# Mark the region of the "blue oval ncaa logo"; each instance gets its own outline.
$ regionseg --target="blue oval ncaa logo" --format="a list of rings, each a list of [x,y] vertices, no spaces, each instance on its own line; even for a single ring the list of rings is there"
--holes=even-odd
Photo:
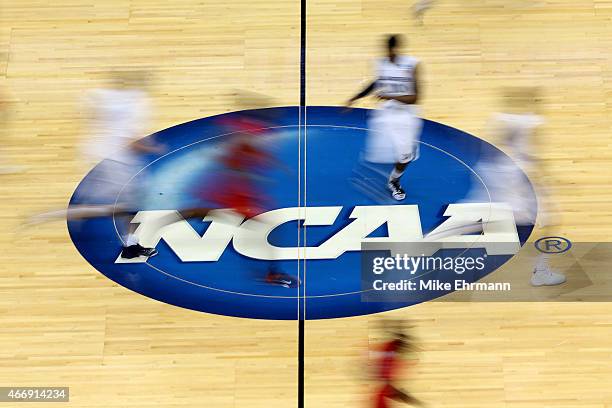
[[[300,277],[305,286],[306,319],[334,318],[368,314],[404,307],[448,293],[440,292],[425,298],[390,302],[364,302],[361,274],[361,244],[367,241],[378,242],[397,241],[406,236],[425,236],[462,212],[462,200],[481,180],[472,168],[484,152],[514,165],[509,157],[487,142],[456,129],[432,121],[424,121],[419,159],[410,164],[402,180],[408,198],[399,203],[388,198],[381,181],[390,167],[358,163],[366,137],[368,109],[356,109],[345,115],[337,107],[308,107],[308,126],[300,125],[298,107],[268,108],[275,116],[275,126],[267,130],[264,137],[279,165],[266,170],[261,176],[269,196],[266,211],[252,219],[225,211],[225,221],[219,222],[212,217],[176,222],[169,228],[155,228],[156,220],[179,209],[196,205],[207,206],[194,192],[216,185],[214,163],[227,135],[219,119],[230,119],[241,114],[237,112],[196,120],[161,131],[149,137],[161,142],[168,148],[163,155],[146,157],[144,167],[128,181],[145,186],[143,205],[130,221],[138,226],[139,236],[160,252],[148,260],[122,261],[119,255],[121,247],[121,220],[114,217],[67,222],[71,238],[83,257],[100,272],[117,283],[143,295],[172,305],[215,314],[262,319],[293,319],[297,317],[298,289],[265,284],[261,279],[272,262],[277,270]],[[101,163],[81,181],[69,205],[93,204],[83,192],[91,188]],[[476,281],[501,265],[514,254],[501,254],[496,265],[466,279]],[[523,245],[531,232],[531,228],[515,230],[517,246]],[[265,220],[266,228],[248,228],[249,224]],[[298,227],[305,227],[307,233],[298,236]]]

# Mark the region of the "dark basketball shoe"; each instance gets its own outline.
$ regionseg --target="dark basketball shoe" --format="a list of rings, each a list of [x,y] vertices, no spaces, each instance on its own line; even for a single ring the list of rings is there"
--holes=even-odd
[[[145,248],[138,244],[129,246],[122,248],[121,257],[127,259],[131,259],[136,258],[142,256],[147,257],[151,257],[157,255],[158,251],[154,248]]]
[[[406,196],[405,191],[404,191],[399,183],[399,179],[393,179],[395,180],[390,180],[387,185],[387,187],[390,191],[392,196],[395,200],[400,201],[404,200]]]
[[[265,278],[265,282],[269,284],[279,285],[288,288],[293,288],[297,287],[299,283],[299,279],[297,278],[282,272],[280,272],[274,269],[270,269],[267,274]]]

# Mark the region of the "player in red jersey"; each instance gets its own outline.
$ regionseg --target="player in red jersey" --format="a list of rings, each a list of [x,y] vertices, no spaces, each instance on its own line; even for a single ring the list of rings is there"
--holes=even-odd
[[[424,406],[423,402],[419,400],[407,392],[398,388],[395,384],[399,378],[402,367],[404,364],[404,356],[416,350],[413,338],[399,331],[392,331],[392,339],[384,343],[371,352],[371,355],[374,359],[374,379],[379,382],[376,388],[373,402],[375,408],[389,408],[392,400],[414,405]]]
[[[263,178],[262,173],[271,166],[283,167],[265,148],[264,137],[274,125],[274,118],[270,118],[267,110],[254,110],[241,113],[238,117],[220,119],[218,123],[230,130],[227,141],[223,146],[223,152],[218,160],[221,170],[215,176],[215,181],[213,185],[198,189],[194,194],[202,201],[212,203],[212,206],[186,208],[177,211],[183,219],[196,218],[204,218],[212,211],[218,209],[230,209],[247,219],[252,218],[264,212],[271,207],[271,200],[259,185],[259,181]],[[278,270],[271,261],[264,282],[285,287],[296,287],[299,283],[299,279]],[[162,222],[163,226],[179,220],[170,216],[168,222]]]
[[[265,208],[270,206],[268,197],[257,185],[258,172],[272,165],[277,165],[273,156],[263,149],[257,137],[266,133],[271,124],[262,114],[242,114],[236,119],[226,119],[219,121],[224,125],[237,132],[225,153],[220,160],[223,167],[223,173],[218,183],[224,188],[218,188],[210,194],[210,198],[221,208],[230,208],[248,218],[253,217],[265,211]]]

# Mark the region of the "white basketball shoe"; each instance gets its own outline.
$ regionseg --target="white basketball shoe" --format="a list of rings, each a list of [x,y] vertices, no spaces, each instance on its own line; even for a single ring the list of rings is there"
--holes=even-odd
[[[562,274],[554,271],[547,267],[545,268],[539,268],[535,269],[532,275],[531,280],[531,285],[536,287],[541,286],[552,286],[559,285],[566,282],[566,277]]]

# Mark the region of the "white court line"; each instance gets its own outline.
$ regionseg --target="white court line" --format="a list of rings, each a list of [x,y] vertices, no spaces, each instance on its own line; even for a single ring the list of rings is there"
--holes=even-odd
[[[300,295],[298,285],[298,296],[283,296],[263,295],[232,291],[221,289],[200,284],[176,276],[152,265],[147,260],[145,264],[156,271],[181,282],[223,293],[227,293],[244,296],[268,298],[285,298],[287,299],[296,298],[299,304]],[[156,162],[176,152],[181,150],[203,142],[238,133],[242,131],[235,131],[203,139],[186,145],[167,153],[152,161],[131,177],[121,189],[116,198],[113,213],[113,222],[116,234],[120,241],[125,244],[118,231],[115,218],[115,210],[120,196],[122,192],[129,183],[143,171]],[[428,143],[419,140],[418,143],[439,151],[451,157],[460,163],[474,174],[483,185],[489,198],[489,203],[491,204],[490,192],[481,177],[466,163],[451,153]],[[304,299],[333,297],[351,295],[369,292],[375,289],[366,290],[347,292],[325,295],[306,296],[305,290]],[[360,127],[333,125],[304,125],[305,131],[307,127],[322,127],[369,131],[369,129]],[[298,127],[298,131],[301,132],[301,114],[298,125],[288,125],[267,127],[259,129],[257,131],[286,128],[293,128]],[[425,274],[408,280],[417,279],[435,271],[430,271]],[[298,201],[300,200],[301,194],[301,187],[298,190]],[[300,240],[298,231],[298,247]],[[299,249],[298,251],[298,266],[299,264]],[[300,137],[297,144],[301,143]],[[299,265],[298,267],[298,279],[299,277]],[[302,170],[298,168],[298,173]],[[302,134],[298,132],[298,136]],[[299,158],[301,157],[299,152]]]

